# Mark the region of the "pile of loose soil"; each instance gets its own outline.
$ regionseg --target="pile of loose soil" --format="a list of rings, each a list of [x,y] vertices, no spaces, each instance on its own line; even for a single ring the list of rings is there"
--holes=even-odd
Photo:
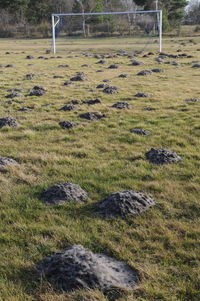
[[[31,74],[33,73],[29,74],[26,74],[25,77],[27,80],[32,80],[35,76],[35,74]]]
[[[142,92],[138,92],[138,93],[134,95],[135,97],[142,98],[148,98],[149,96],[149,94],[147,93]]]
[[[174,152],[170,150],[162,148],[152,148],[151,150],[146,153],[146,157],[151,163],[158,164],[165,164],[176,163],[181,160],[181,157],[179,156]]]
[[[69,105],[66,105],[61,108],[60,109],[60,110],[65,111],[70,111],[75,110],[80,108],[72,104],[67,104]]]
[[[185,99],[185,101],[190,102],[198,102],[200,100],[197,98],[188,98],[190,99]]]
[[[126,102],[118,102],[114,104],[111,106],[118,109],[131,109],[131,106]]]
[[[120,66],[116,64],[112,64],[107,68],[112,69],[118,69],[119,67]]]
[[[82,189],[79,185],[67,182],[62,183],[56,184],[50,187],[41,194],[41,198],[45,203],[50,204],[59,204],[71,201],[83,202],[87,200],[88,199],[88,195],[86,191]]]
[[[155,68],[151,70],[152,72],[156,73],[160,73],[164,72],[164,70],[159,68]]]
[[[131,64],[133,66],[139,66],[144,64],[145,63],[135,60],[133,60]]]
[[[139,76],[145,76],[153,74],[152,73],[152,71],[150,70],[143,70],[138,73],[136,74]]]
[[[13,92],[10,94],[6,95],[6,98],[12,98],[10,99],[15,98],[20,98],[24,96],[20,93],[18,92]]]
[[[151,207],[155,205],[155,201],[151,198],[148,196],[140,192],[132,191],[134,190],[125,190],[127,191],[122,191],[113,193],[103,200],[98,203],[97,208],[97,212],[101,214],[105,217],[121,217],[134,216],[146,211]]]
[[[15,160],[11,158],[5,157],[0,156],[0,170],[5,169],[7,166],[14,165],[18,164]]]
[[[33,96],[42,96],[46,93],[46,89],[42,86],[34,86],[33,89],[30,90],[30,94],[28,95]]]
[[[8,117],[4,117],[6,118],[0,118],[0,128],[5,127],[3,126],[16,127],[20,125],[14,118]]]
[[[106,117],[105,114],[100,113],[102,112],[88,112],[86,113],[80,114],[79,117],[89,120],[98,120]]]
[[[98,98],[95,98],[97,99],[86,100],[81,103],[91,105],[100,104],[101,102],[102,101]]]
[[[127,74],[121,74],[117,77],[122,78],[128,78],[130,76]]]
[[[151,134],[150,131],[142,129],[136,128],[135,129],[131,129],[130,132],[133,133],[140,135],[145,135],[146,136]]]
[[[116,86],[109,86],[105,88],[104,88],[103,92],[109,94],[114,94],[118,93],[118,89],[119,90]]]
[[[81,73],[77,73],[77,75],[69,79],[72,81],[83,81],[87,80],[87,78],[85,74],[86,73],[80,72]]]
[[[68,292],[78,289],[99,289],[105,293],[110,290],[125,289],[133,289],[139,281],[138,272],[130,267],[126,263],[107,256],[103,254],[96,254],[80,245],[73,245],[65,250],[64,252],[56,253],[51,256],[46,258],[36,266],[42,277],[45,277],[61,291]]]

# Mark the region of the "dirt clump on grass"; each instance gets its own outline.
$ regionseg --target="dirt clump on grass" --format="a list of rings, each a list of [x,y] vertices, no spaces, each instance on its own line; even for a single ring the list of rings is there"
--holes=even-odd
[[[122,109],[131,109],[132,107],[126,102],[118,102],[112,105],[113,108]]]
[[[72,81],[83,81],[87,80],[87,77],[85,73],[84,72],[81,72],[77,73],[77,75],[69,79]]]
[[[29,96],[44,96],[42,95],[46,94],[46,89],[42,86],[34,86],[33,89],[30,90],[30,92]]]
[[[103,92],[109,94],[114,94],[118,93],[118,89],[119,90],[116,86],[109,86],[105,88],[104,88]]]
[[[138,93],[134,95],[135,97],[142,98],[148,98],[149,96],[149,94],[147,93],[142,92],[138,92]]]
[[[0,128],[5,127],[3,126],[16,127],[20,125],[14,118],[8,117],[4,117],[6,118],[0,118]]]
[[[125,289],[133,289],[139,281],[138,272],[125,263],[126,262],[116,260],[116,259],[103,254],[94,253],[88,249],[85,248],[81,245],[73,245],[65,250],[64,252],[56,253],[46,258],[37,265],[37,269],[40,273],[42,277],[44,277],[61,291],[68,292],[79,289],[99,289],[105,294],[112,290]]]
[[[108,84],[103,83],[96,86],[97,89],[104,88],[108,87]]]
[[[186,102],[194,102],[194,103],[199,101],[199,99],[197,98],[188,98],[190,99],[185,99]]]
[[[69,121],[62,121],[58,123],[60,124],[59,125],[64,129],[70,129],[77,126],[77,124],[73,122]]]
[[[32,80],[35,76],[35,74],[31,74],[33,73],[29,74],[26,74],[25,77],[27,80]]]
[[[83,113],[78,116],[82,118],[84,119],[91,120],[98,120],[106,117],[104,113],[103,115],[101,112],[86,112],[88,113]]]
[[[59,110],[66,111],[70,111],[75,110],[80,108],[72,104],[67,104],[69,105],[66,105],[59,109]]]
[[[144,76],[151,75],[153,72],[150,70],[143,70],[139,72],[136,74],[139,76]]]
[[[122,78],[128,78],[130,76],[127,74],[121,74],[117,77]]]
[[[132,66],[139,66],[144,64],[144,63],[137,60],[133,60],[131,63]]]
[[[12,98],[10,99],[15,98],[20,98],[24,96],[20,93],[18,92],[13,92],[11,93],[7,95],[6,94],[6,98]]]
[[[79,185],[67,182],[62,183],[56,184],[50,187],[41,194],[41,198],[45,203],[50,204],[60,204],[71,201],[83,202],[87,200],[88,199],[88,195],[86,191],[82,189]]]
[[[2,170],[6,169],[7,166],[16,165],[19,163],[13,159],[8,157],[4,157],[0,156],[0,170]]]
[[[150,208],[155,205],[155,201],[153,199],[146,195],[140,192],[138,192],[131,190],[125,190],[127,191],[122,191],[113,193],[98,203],[97,208],[97,212],[104,216],[105,217],[122,217],[124,218],[128,216],[134,216],[146,211]]]
[[[147,130],[138,128],[133,128],[135,129],[131,129],[130,132],[133,133],[140,135],[146,136],[151,134],[151,132]]]
[[[164,72],[164,69],[156,68],[155,68],[151,70],[152,72],[156,73],[160,73]]]
[[[91,105],[100,104],[101,102],[102,101],[98,98],[94,99],[92,99],[83,101],[82,103],[85,104]]]
[[[179,156],[173,151],[167,149],[161,148],[153,148],[145,154],[147,159],[152,163],[161,165],[166,164],[176,163],[181,160],[181,157]]]
[[[117,64],[112,64],[107,68],[112,69],[118,69],[119,67],[119,65]]]

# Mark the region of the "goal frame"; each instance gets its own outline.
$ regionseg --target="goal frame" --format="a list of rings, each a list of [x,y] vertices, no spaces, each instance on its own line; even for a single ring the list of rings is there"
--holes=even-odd
[[[152,13],[156,13],[158,18],[159,44],[159,52],[162,52],[162,21],[163,17],[162,10],[150,10],[146,11],[145,10],[141,11],[133,11],[113,12],[106,12],[86,13],[65,13],[55,14],[51,14],[52,22],[52,50],[53,54],[56,54],[56,32],[55,30],[60,21],[60,17],[65,16],[80,16],[105,15],[109,15],[136,14]]]

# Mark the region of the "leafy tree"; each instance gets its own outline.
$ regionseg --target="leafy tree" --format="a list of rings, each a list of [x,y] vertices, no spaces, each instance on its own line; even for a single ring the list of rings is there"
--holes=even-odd
[[[200,23],[200,2],[197,0],[192,0],[194,1],[190,1],[189,7],[187,9],[185,21],[186,24],[199,25]]]
[[[5,8],[3,9],[7,8],[11,10],[20,9],[27,7],[28,4],[30,0],[0,0],[0,8]]]
[[[178,26],[180,25],[185,13],[185,8],[188,2],[187,0],[167,0],[169,1],[163,0],[159,0],[161,1],[158,1],[159,8],[163,9],[163,18],[165,22],[164,21],[164,26],[165,28],[165,24],[169,24],[172,26]],[[138,5],[143,6],[145,10],[152,9],[152,8],[155,9],[155,1],[153,0],[135,0],[135,3]]]

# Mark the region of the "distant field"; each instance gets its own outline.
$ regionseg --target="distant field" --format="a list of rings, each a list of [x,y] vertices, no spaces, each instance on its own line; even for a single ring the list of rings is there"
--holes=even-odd
[[[193,64],[200,61],[200,37],[193,38],[166,38],[163,42],[163,52],[175,54],[185,53],[193,57],[187,58],[167,58],[163,61],[178,61],[180,67],[154,61],[158,56],[156,43],[138,46],[139,42],[128,39],[71,39],[58,41],[58,53],[55,57],[45,53],[51,44],[51,40],[0,40],[0,65],[14,64],[11,68],[0,67],[0,118],[9,116],[15,118],[22,126],[14,128],[4,127],[0,129],[0,156],[11,157],[21,163],[0,172],[1,241],[0,301],[109,301],[100,291],[78,291],[68,294],[56,291],[49,283],[41,281],[35,273],[34,266],[45,257],[55,252],[61,251],[73,244],[80,244],[96,252],[101,252],[126,262],[139,271],[141,280],[138,288],[122,297],[119,301],[200,301],[199,261],[200,257],[199,247],[200,143],[200,102],[185,102],[189,98],[200,98],[200,69],[191,68]],[[135,218],[106,220],[93,214],[94,205],[112,192],[131,189],[151,195],[156,200],[156,206]],[[58,206],[46,206],[40,199],[40,193],[53,184],[67,181],[78,184],[90,194],[90,201],[85,204],[70,203]],[[145,157],[145,153],[153,147],[171,149],[183,158],[179,163],[160,166],[150,163]],[[132,59],[118,55],[112,58],[104,58],[108,64],[96,64],[100,59],[85,54],[116,54],[121,48],[131,54],[136,50],[144,50],[136,59],[145,63],[140,66],[130,66]],[[82,101],[99,97],[103,103],[92,106],[78,103],[79,110],[67,112],[58,109],[74,100]],[[95,87],[104,80],[110,80],[109,85],[119,87],[119,93],[110,96]],[[88,121],[80,118],[79,114],[89,112],[103,112],[107,117],[97,121]],[[77,72],[84,72],[89,80],[64,86],[64,82],[69,80]],[[35,85],[42,85],[48,90],[44,96],[26,96]],[[78,126],[71,130],[61,129],[57,122],[68,120],[76,122]],[[144,76],[136,76],[140,70],[162,68],[165,72]],[[129,110],[121,110],[110,107],[119,100],[127,102],[133,107]],[[22,88],[23,97],[9,99],[7,89]],[[140,136],[129,132],[134,128],[141,128],[151,131],[151,136]],[[133,95],[139,92],[150,93],[150,98],[138,98]],[[118,69],[107,69],[112,62],[120,65]],[[27,80],[25,74],[35,73],[33,80]],[[32,107],[32,111],[18,111],[23,107]],[[128,74],[129,78],[119,78],[119,74]],[[26,55],[33,55],[35,59],[26,59]],[[154,54],[143,58],[152,49]],[[147,107],[154,107],[153,111],[143,110]],[[38,59],[39,55],[50,59]],[[57,67],[67,63],[69,67]],[[53,78],[56,74],[64,78]]]

